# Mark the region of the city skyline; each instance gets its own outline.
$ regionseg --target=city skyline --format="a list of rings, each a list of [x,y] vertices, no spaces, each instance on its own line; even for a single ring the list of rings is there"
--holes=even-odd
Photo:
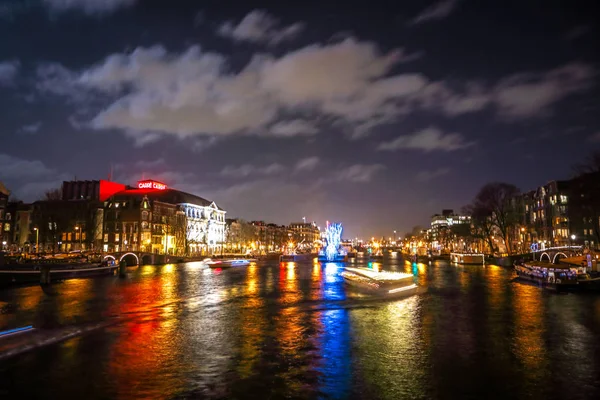
[[[31,202],[68,179],[111,179],[129,185],[146,178],[213,200],[227,211],[227,216],[285,224],[303,220],[343,222],[346,237],[402,236],[415,225],[427,227],[432,215],[444,209],[461,210],[487,181],[505,181],[529,192],[551,180],[570,178],[570,167],[599,145],[597,62],[593,37],[597,36],[592,2],[578,1],[541,10],[531,3],[511,2],[483,5],[475,1],[407,2],[399,7],[361,8],[330,3],[261,4],[178,1],[167,8],[163,2],[134,0],[84,1],[45,0],[38,2],[0,1],[0,33],[14,39],[0,43],[0,102],[3,124],[0,157],[0,180],[20,199]]]

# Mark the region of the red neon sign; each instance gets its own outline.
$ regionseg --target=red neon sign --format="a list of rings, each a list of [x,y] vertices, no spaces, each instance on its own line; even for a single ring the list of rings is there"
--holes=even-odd
[[[142,189],[164,190],[167,189],[167,185],[164,184],[156,181],[150,180],[145,180],[143,181],[139,181],[138,184],[138,189]]]

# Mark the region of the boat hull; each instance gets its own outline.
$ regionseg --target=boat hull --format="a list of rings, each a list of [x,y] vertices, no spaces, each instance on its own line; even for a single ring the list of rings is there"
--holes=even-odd
[[[286,255],[281,255],[279,259],[280,262],[311,262],[315,258],[315,254],[288,254]]]
[[[321,262],[346,262],[347,260],[347,256],[345,255],[336,255],[334,258],[334,260],[328,260],[326,256],[324,255],[319,255],[318,257],[318,261]]]
[[[92,264],[78,266],[56,265],[50,270],[50,281],[60,281],[69,279],[84,278],[106,275],[113,275],[118,268],[116,265],[104,266]],[[41,279],[41,272],[38,265],[30,268],[19,266],[12,268],[2,268],[0,271],[0,285],[4,286],[14,284],[33,284],[40,283]]]
[[[548,272],[548,267],[535,267],[535,268],[525,265],[515,264],[515,271],[520,280],[528,281],[536,283],[546,289],[557,291],[565,291],[579,289],[580,287],[579,283],[575,280],[563,279],[549,279]]]
[[[469,254],[455,253],[451,253],[450,258],[453,263],[469,265],[481,265],[485,264],[485,255],[481,254]]]

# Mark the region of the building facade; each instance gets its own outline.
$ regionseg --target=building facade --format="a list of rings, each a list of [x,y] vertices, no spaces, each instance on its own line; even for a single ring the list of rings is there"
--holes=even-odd
[[[0,181],[0,245],[1,245],[0,249],[6,250],[9,243],[10,238],[10,234],[12,227],[12,215],[7,211],[8,201],[10,191]]]
[[[161,254],[182,255],[206,255],[222,252],[225,241],[225,211],[218,207],[215,203],[194,195],[172,189],[157,181],[146,180],[138,182],[137,187],[127,189],[115,194],[105,202],[104,212],[103,249],[107,252],[132,251],[143,251]]]
[[[288,227],[290,235],[290,239],[296,243],[298,247],[302,248],[311,249],[315,247],[315,242],[320,241],[321,237],[321,233],[318,227],[315,222],[292,222]]]
[[[427,236],[433,250],[441,251],[446,250],[464,250],[465,244],[459,242],[460,230],[468,230],[471,223],[471,217],[467,215],[463,215],[455,214],[453,209],[444,209],[441,214],[436,214],[431,217],[431,228],[427,232]]]

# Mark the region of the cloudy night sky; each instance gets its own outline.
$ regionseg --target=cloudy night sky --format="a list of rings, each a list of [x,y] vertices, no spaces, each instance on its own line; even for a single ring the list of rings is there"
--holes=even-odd
[[[415,225],[428,225],[430,216],[444,208],[459,209],[470,201],[481,186],[490,181],[506,181],[528,191],[553,179],[569,178],[572,164],[600,146],[598,12],[594,1],[533,1],[425,0],[354,2],[104,0],[0,0],[0,178],[16,197],[29,202],[40,198],[44,191],[71,179],[108,179],[112,167],[112,179],[130,185],[143,177],[157,179],[172,187],[211,199],[228,211],[228,216],[288,223],[306,217],[322,225],[327,220],[344,222],[347,236],[392,235],[393,229],[402,234]]]

